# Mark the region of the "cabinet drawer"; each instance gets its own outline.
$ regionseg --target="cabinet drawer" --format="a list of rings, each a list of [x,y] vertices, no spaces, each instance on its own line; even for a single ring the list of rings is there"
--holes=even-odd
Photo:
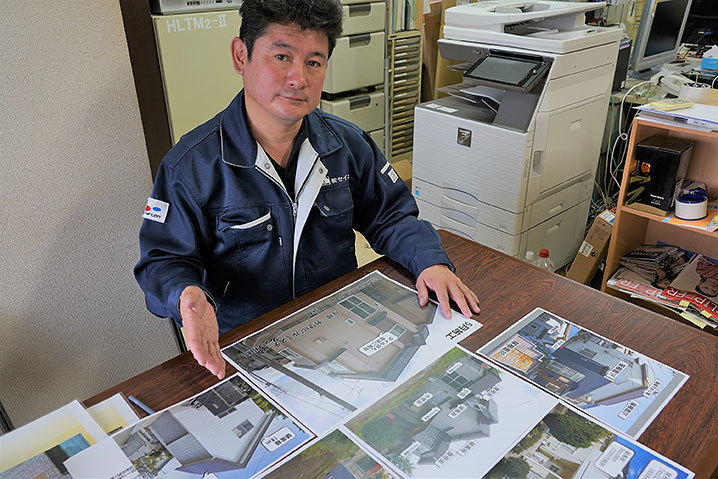
[[[375,32],[384,30],[386,7],[385,2],[368,2],[366,3],[358,3],[342,6],[343,14],[343,35],[352,35],[362,33]]]
[[[384,31],[339,37],[337,44],[329,61],[324,84],[324,91],[330,93],[338,93],[374,85],[384,84],[384,60],[385,38]]]
[[[366,131],[370,131],[379,129],[383,129],[385,112],[384,91],[378,91],[369,93],[334,99],[334,100],[321,100],[321,109],[327,112],[345,119],[355,124]]]
[[[524,226],[524,230],[531,228],[543,222],[556,215],[566,211],[581,202],[589,198],[592,192],[593,182],[593,177],[588,177],[584,181],[577,183],[535,203],[530,206],[530,210],[526,216],[528,221]]]
[[[573,259],[583,238],[588,213],[589,199],[535,226],[522,235],[521,258],[528,249],[537,254],[540,249],[545,248],[549,249],[549,256],[557,270]]]
[[[477,221],[473,216],[457,210],[442,208],[417,198],[417,204],[419,208],[419,217],[430,222],[437,228],[446,230],[473,241],[497,250],[512,256],[519,256],[521,235],[508,233],[491,227]]]

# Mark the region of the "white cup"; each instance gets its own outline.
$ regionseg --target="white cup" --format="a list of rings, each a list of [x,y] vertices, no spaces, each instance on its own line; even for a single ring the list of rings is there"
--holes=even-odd
[[[699,220],[705,218],[707,215],[707,197],[700,194],[689,193],[678,196],[675,205],[675,216],[680,219],[687,220]]]

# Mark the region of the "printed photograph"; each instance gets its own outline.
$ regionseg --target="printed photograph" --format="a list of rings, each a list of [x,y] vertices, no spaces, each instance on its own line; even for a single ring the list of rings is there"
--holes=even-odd
[[[384,396],[399,382],[417,372],[481,326],[455,312],[452,319],[444,318],[434,302],[420,308],[415,291],[393,281],[375,271],[349,286],[224,349],[222,354],[239,369],[243,370],[254,383],[315,432],[321,434],[331,431],[350,415]]]
[[[546,390],[560,396],[599,420],[632,437],[637,438],[675,394],[689,376],[630,349],[606,339],[546,311],[537,309],[519,321],[504,333],[478,351],[527,378]]]
[[[690,476],[687,472],[671,464],[640,445],[618,436],[591,420],[574,412],[559,404],[545,417],[505,456],[484,477],[488,479],[632,479],[661,478],[684,479]]]
[[[63,463],[68,459],[79,452],[90,447],[90,445],[80,433],[71,438],[3,472],[0,472],[0,479],[25,479],[29,478],[38,479],[68,479],[71,477],[68,472]]]
[[[69,477],[63,463],[69,458],[107,438],[107,435],[79,401],[75,400],[21,427],[0,435],[0,479],[48,479]]]
[[[311,446],[266,476],[275,479],[389,479],[395,477],[386,470],[377,462],[339,430],[335,430],[324,438]]]
[[[505,371],[501,371],[462,349],[456,347],[345,425],[348,429],[389,462],[405,477],[418,478],[450,477],[455,479],[480,477],[492,468],[498,458],[502,457],[514,443],[543,418],[558,402],[554,397]]]
[[[315,437],[248,384],[239,375],[235,375],[198,395],[155,414],[111,436],[129,462],[118,461],[116,450],[105,445],[88,449],[72,465],[75,470],[93,470],[112,454],[112,463],[141,479],[162,478],[198,478],[215,476],[219,479],[247,479],[259,473]]]

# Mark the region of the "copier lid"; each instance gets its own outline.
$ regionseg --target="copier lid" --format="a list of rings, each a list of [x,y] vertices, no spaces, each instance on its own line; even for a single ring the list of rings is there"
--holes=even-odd
[[[530,50],[557,53],[567,53],[621,40],[622,32],[620,28],[593,27],[585,24],[585,12],[605,6],[605,2],[575,3],[545,0],[529,1],[501,0],[491,0],[452,7],[446,10],[445,15],[444,38],[448,40],[461,40],[522,48]]]

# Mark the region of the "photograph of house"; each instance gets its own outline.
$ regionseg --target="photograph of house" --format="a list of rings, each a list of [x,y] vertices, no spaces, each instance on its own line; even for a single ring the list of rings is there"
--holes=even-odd
[[[226,473],[217,477],[236,478],[248,478],[272,464],[310,439],[310,435],[239,377],[235,376],[190,399],[161,412],[155,414],[112,436],[140,475],[146,479],[157,477],[170,478],[202,477],[209,473]]]
[[[339,430],[335,430],[331,433],[270,473],[267,477],[274,479],[388,479],[396,477],[391,474]]]
[[[686,472],[664,460],[638,444],[621,438],[587,417],[581,416],[562,405],[558,405],[545,417],[507,454],[483,477],[487,479],[636,479],[648,477],[670,477],[675,479],[688,477]]]
[[[595,417],[636,438],[650,423],[686,380],[686,375],[639,353],[606,339],[543,310],[535,310],[481,349],[481,353],[497,361],[549,391],[566,399]]]
[[[0,479],[69,479],[70,477],[67,470],[63,464],[65,460],[77,453],[91,446],[80,433],[70,438],[44,452],[33,457],[5,471],[0,472]]]
[[[229,361],[246,372],[255,384],[286,406],[288,410],[318,433],[328,432],[353,412],[371,403],[393,388],[394,383],[420,370],[429,362],[450,349],[461,339],[480,326],[477,322],[459,316],[449,320],[443,319],[434,302],[420,308],[415,291],[391,280],[375,271],[349,286],[222,350]],[[452,334],[459,326],[463,327],[458,335]]]
[[[492,467],[497,457],[501,457],[514,441],[534,425],[558,403],[555,398],[508,373],[491,366],[463,349],[455,348],[345,425],[350,430],[391,463],[407,477],[478,477]]]

